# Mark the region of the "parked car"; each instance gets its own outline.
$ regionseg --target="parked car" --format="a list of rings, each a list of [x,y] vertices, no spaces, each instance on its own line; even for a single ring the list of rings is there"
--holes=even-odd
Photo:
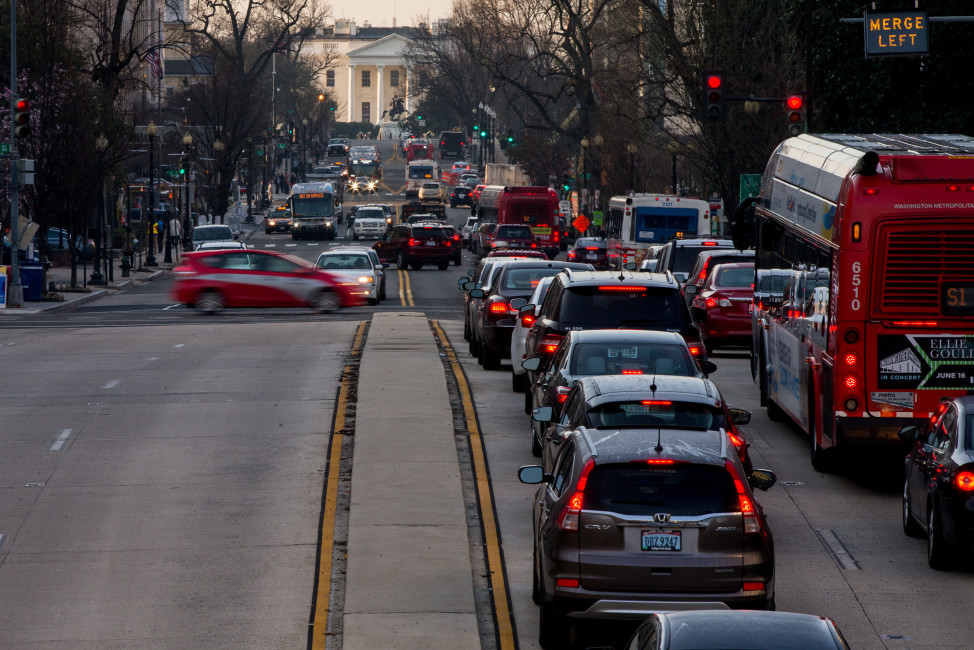
[[[414,270],[420,270],[424,264],[436,264],[440,270],[446,270],[453,258],[452,249],[454,242],[451,235],[439,223],[419,223],[413,224],[400,224],[387,231],[384,238],[372,245],[383,262],[395,262],[399,269],[410,267]]]
[[[770,470],[745,471],[725,431],[697,428],[621,428],[615,436],[582,428],[565,438],[550,473],[540,465],[522,467],[517,474],[523,483],[541,484],[533,500],[533,598],[540,606],[539,642],[543,649],[567,648],[574,619],[645,618],[672,603],[674,608],[713,607],[716,602],[725,607],[774,610],[775,559],[772,533],[752,490],[770,488],[777,478]],[[649,415],[667,411],[664,404],[643,405],[642,400],[630,411]]]
[[[795,649],[808,650],[850,650],[848,645],[833,619],[807,614],[750,610],[742,611],[710,609],[693,611],[678,611],[654,613],[639,626],[625,645],[625,650],[676,650],[692,648],[698,650],[726,650],[730,638],[735,648],[763,648],[781,650]]]
[[[310,307],[319,312],[329,312],[341,307],[360,304],[364,301],[353,294],[339,277],[315,268],[312,264],[300,258],[269,251],[245,250],[218,250],[197,252],[184,255],[182,263],[173,270],[172,298],[205,313],[215,313],[229,307]]]
[[[496,281],[492,278],[490,286],[470,290],[470,298],[481,299],[477,304],[477,312],[471,318],[471,334],[478,361],[486,370],[498,369],[502,358],[510,358],[511,336],[518,311],[509,303],[517,298],[526,299],[530,296],[541,278],[553,276],[567,268],[579,270],[592,269],[588,264],[554,261],[516,260],[497,268]]]
[[[595,238],[578,238],[567,252],[567,259],[574,261],[582,261],[590,263],[598,270],[606,270],[608,267],[607,243],[605,239]]]
[[[903,491],[902,524],[906,535],[927,538],[927,559],[931,568],[943,570],[961,568],[974,544],[974,396],[965,395],[942,402],[923,429],[912,424],[900,430],[900,437],[912,444],[905,461],[905,478]]]
[[[351,294],[363,297],[369,304],[374,305],[380,302],[382,295],[380,287],[382,279],[371,256],[360,247],[346,247],[338,246],[320,254],[315,263],[315,268],[323,269],[331,274],[340,278],[342,283]]]
[[[700,329],[700,334],[709,355],[716,347],[735,346],[750,347],[752,336],[752,321],[754,270],[754,262],[718,264],[712,268],[700,291],[693,299],[691,311]]]

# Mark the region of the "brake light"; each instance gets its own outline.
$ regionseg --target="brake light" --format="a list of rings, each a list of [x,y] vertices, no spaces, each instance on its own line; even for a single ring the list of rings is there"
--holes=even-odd
[[[710,297],[712,298],[707,298],[705,304],[707,309],[712,309],[717,306],[717,302],[714,298]]]
[[[585,250],[592,251],[597,251],[599,250],[598,247],[586,247]]]
[[[574,250],[570,250],[572,251],[569,251],[567,256],[568,260],[571,260],[575,258],[576,254]]]
[[[563,530],[574,531],[578,531],[579,518],[583,503],[584,491],[587,481],[588,476],[594,466],[594,461],[590,458],[583,467],[575,491],[560,514],[556,523]]]
[[[647,287],[637,286],[613,285],[608,285],[604,286],[599,286],[598,289],[600,291],[645,291]]]
[[[844,377],[843,381],[843,385],[848,389],[853,390],[858,387],[858,379],[854,374],[849,374]]]
[[[534,316],[530,314],[525,314],[521,319],[522,325],[527,326],[532,325],[535,320]]]
[[[748,495],[741,477],[735,465],[729,459],[725,463],[727,470],[731,475],[738,494],[740,510],[743,516],[744,528],[744,533],[749,534],[762,533],[761,524],[757,516],[756,506]],[[763,589],[763,585],[759,588]]]
[[[563,336],[556,334],[547,334],[541,341],[539,346],[542,352],[546,354],[552,354],[557,348]]]
[[[859,361],[858,356],[854,353],[851,352],[846,354],[842,357],[845,364],[853,367],[857,365]]]
[[[506,313],[510,311],[509,303],[502,301],[491,303],[489,310],[492,313]]]
[[[666,465],[672,465],[676,462],[671,459],[648,459],[643,462],[649,465],[659,466]]]
[[[643,405],[662,406],[671,406],[672,402],[668,400],[644,400],[640,403]]]
[[[955,476],[954,485],[959,489],[966,492],[974,491],[974,473],[967,471],[962,471]]]
[[[935,327],[939,325],[938,321],[894,321],[891,323],[895,326],[916,327]]]
[[[706,241],[701,244],[704,246],[717,246],[719,242],[713,241]]]
[[[537,244],[536,242],[532,242],[531,245],[532,248],[537,248]]]
[[[702,356],[703,352],[703,347],[697,344],[690,344],[688,345],[690,353],[694,357],[698,357]]]
[[[556,390],[557,396],[557,400],[559,404],[563,404],[567,399],[569,391],[570,393],[570,388],[566,387],[558,387]]]
[[[639,369],[623,369],[621,372],[622,375],[642,375],[643,371]]]
[[[418,241],[412,238],[410,238],[408,244],[410,246],[414,246],[418,244]]]
[[[732,433],[728,433],[729,436],[733,445],[739,450],[744,446],[744,440],[738,436]]]

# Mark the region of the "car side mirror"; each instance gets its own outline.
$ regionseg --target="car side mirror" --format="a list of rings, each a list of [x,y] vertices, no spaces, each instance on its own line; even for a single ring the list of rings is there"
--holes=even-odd
[[[910,425],[900,429],[898,434],[901,439],[908,442],[912,442],[918,439],[920,433],[919,428],[915,425]]]
[[[533,465],[531,466],[524,466],[519,469],[518,473],[518,477],[521,482],[527,484],[539,484],[543,482],[549,482],[552,476],[544,473],[542,466],[538,465]]]
[[[480,299],[484,298],[485,294],[483,289],[476,288],[469,291],[469,297],[476,299]]]
[[[467,291],[470,291],[476,288],[477,283],[473,281],[469,280],[461,283],[461,288]]]
[[[473,269],[469,269],[466,273],[467,276],[469,277],[473,277],[475,270]]]
[[[688,274],[684,272],[673,272],[674,279],[680,284],[684,284],[688,278]]]
[[[698,287],[695,285],[691,285],[687,284],[684,288],[685,293],[689,296],[695,295],[698,291]]]
[[[694,320],[699,322],[706,321],[708,318],[706,310],[704,308],[693,306],[695,307],[691,307],[691,314]]]
[[[543,406],[534,409],[532,412],[532,420],[539,422],[551,422],[554,414],[552,406]]]
[[[751,417],[751,412],[744,409],[734,408],[728,408],[731,418],[731,419],[734,424],[744,425],[749,424]]]
[[[717,366],[713,362],[708,360],[703,361],[699,362],[700,369],[704,374],[709,375],[717,370]]]
[[[529,314],[533,315],[534,311],[537,307],[534,305],[524,305],[518,309],[518,316],[524,316]]]
[[[540,367],[541,361],[541,357],[534,357],[523,360],[521,363],[522,368],[526,370],[537,371]]]
[[[382,263],[382,267],[383,269],[387,269],[391,267],[391,264],[389,263]]]
[[[510,301],[510,306],[511,310],[519,310],[527,304],[526,299],[522,298],[515,298]]]
[[[766,469],[753,469],[748,475],[748,481],[751,487],[765,491],[772,487],[776,481],[776,476],[773,471]]]

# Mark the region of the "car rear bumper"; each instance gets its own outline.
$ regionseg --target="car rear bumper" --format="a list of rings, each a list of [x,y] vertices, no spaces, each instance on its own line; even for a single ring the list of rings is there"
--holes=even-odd
[[[482,344],[492,351],[499,352],[502,357],[510,357],[511,351],[511,342],[513,330],[513,323],[510,325],[483,325],[481,329]]]
[[[570,618],[581,619],[620,619],[641,620],[654,613],[682,611],[725,609],[766,609],[773,596],[773,590],[769,592],[740,592],[728,594],[649,594],[642,596],[619,598],[617,594],[597,594],[580,590],[579,594],[570,596],[562,594],[555,597],[554,602],[556,608]]]

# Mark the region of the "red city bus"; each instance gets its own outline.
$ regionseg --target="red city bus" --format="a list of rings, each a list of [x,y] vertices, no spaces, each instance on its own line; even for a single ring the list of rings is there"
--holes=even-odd
[[[532,186],[510,186],[488,185],[482,190],[477,208],[477,213],[481,223],[529,225],[540,247],[550,259],[554,259],[560,249],[559,243],[560,237],[557,226],[559,211],[559,199],[554,189],[548,187]]]
[[[433,160],[433,146],[429,141],[423,140],[413,140],[406,145],[406,159],[407,163],[414,160],[421,159]]]
[[[752,370],[771,419],[792,419],[809,434],[812,464],[818,470],[829,469],[839,448],[854,444],[895,443],[901,428],[913,424],[923,425],[944,398],[974,391],[974,180],[974,138],[957,135],[805,135],[784,140],[771,157],[763,177],[761,195],[750,219],[739,219],[738,244],[754,243],[756,263],[753,323]]]

